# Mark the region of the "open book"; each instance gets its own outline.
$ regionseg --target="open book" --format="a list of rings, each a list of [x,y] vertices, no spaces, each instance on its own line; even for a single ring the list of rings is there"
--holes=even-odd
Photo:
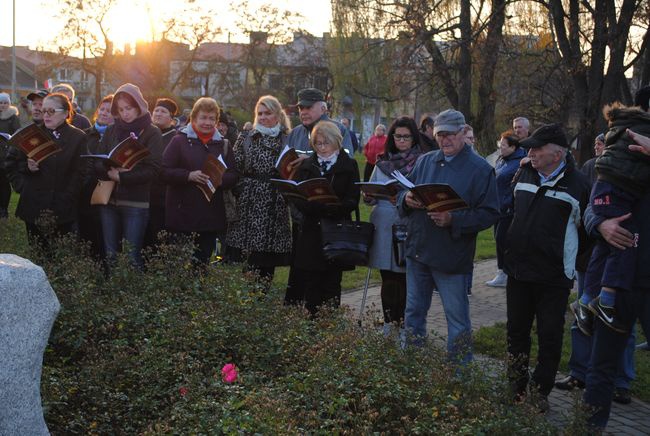
[[[280,155],[276,161],[275,166],[278,170],[282,178],[287,179],[292,179],[296,171],[297,167],[290,171],[289,168],[289,164],[297,159],[302,155],[308,155],[312,153],[310,152],[299,151],[286,145],[285,146]]]
[[[217,187],[221,185],[223,175],[228,167],[220,154],[218,157],[210,154],[207,157],[202,166],[201,171],[210,177],[206,185],[200,183],[196,185],[201,191],[208,202],[210,202],[213,196],[216,191]]]
[[[114,147],[109,154],[83,155],[80,157],[105,159],[111,167],[119,167],[127,169],[131,169],[151,153],[146,146],[139,143],[133,136],[129,136]]]
[[[378,198],[385,199],[389,200],[397,195],[402,189],[399,182],[394,179],[392,179],[385,182],[355,182],[365,194],[374,198]]]
[[[453,189],[450,185],[446,184],[438,183],[415,185],[398,171],[393,171],[392,176],[403,185],[412,192],[416,199],[420,201],[425,206],[428,211],[440,212],[451,211],[468,208],[467,204]]]
[[[23,151],[27,157],[34,160],[38,164],[53,154],[62,150],[40,127],[35,124],[31,124],[13,133],[14,134],[8,142]]]
[[[339,204],[341,203],[329,184],[327,178],[315,178],[300,182],[296,182],[291,180],[275,179],[270,179],[270,182],[279,190],[280,194],[284,196],[286,200],[297,199],[327,204]]]

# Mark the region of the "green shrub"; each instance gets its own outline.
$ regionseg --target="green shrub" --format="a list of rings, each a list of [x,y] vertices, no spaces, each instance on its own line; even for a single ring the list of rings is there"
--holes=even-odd
[[[162,242],[157,252],[146,252],[146,272],[134,270],[125,255],[119,257],[107,278],[100,264],[88,258],[88,248],[65,236],[56,241],[49,252],[29,254],[43,266],[63,306],[54,327],[44,360],[42,392],[47,423],[52,434],[96,433],[101,434],[167,433],[360,434],[553,434],[557,431],[527,406],[514,406],[507,398],[504,380],[475,364],[461,370],[447,362],[444,351],[431,345],[422,349],[401,351],[393,338],[384,338],[375,328],[360,329],[345,310],[325,310],[312,320],[302,308],[283,306],[280,291],[274,288],[266,295],[252,277],[241,275],[239,267],[211,266],[204,271],[196,270],[188,260],[193,249],[187,242]],[[239,378],[231,385],[221,380],[221,367],[233,362],[239,370]],[[10,242],[3,232],[0,239],[5,252]]]

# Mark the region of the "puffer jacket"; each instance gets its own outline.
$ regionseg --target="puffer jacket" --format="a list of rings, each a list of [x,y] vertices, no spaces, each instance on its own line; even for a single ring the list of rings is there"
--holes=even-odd
[[[603,113],[609,124],[609,128],[605,138],[606,147],[603,153],[597,160],[595,166],[599,180],[604,180],[624,190],[640,197],[650,186],[650,156],[629,150],[628,146],[634,142],[626,132],[627,128],[643,136],[650,136],[650,114],[637,107],[628,107],[618,104],[605,106]]]
[[[0,112],[0,132],[5,133],[12,135],[21,127],[20,122],[18,117],[19,113],[17,108],[13,106],[9,106],[7,110]]]

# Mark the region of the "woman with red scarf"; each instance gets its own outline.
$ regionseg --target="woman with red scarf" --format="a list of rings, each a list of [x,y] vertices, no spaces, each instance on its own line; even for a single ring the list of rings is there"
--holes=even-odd
[[[162,140],[161,131],[153,125],[148,109],[148,104],[137,86],[127,83],[118,88],[111,104],[111,112],[115,119],[115,123],[107,128],[96,150],[96,154],[108,154],[118,144],[131,135],[141,144],[149,148],[150,154],[130,170],[109,166],[103,161],[98,160],[95,166],[95,173],[102,180],[113,180],[116,184],[108,204],[100,208],[104,245],[108,261],[114,259],[124,238],[130,245],[129,255],[134,265],[141,269],[144,263],[141,254],[142,247],[149,214],[149,199],[152,180],[158,175],[162,153]]]
[[[165,227],[173,232],[187,235],[195,234],[195,259],[202,264],[207,264],[215,246],[217,236],[224,234],[227,226],[223,190],[232,188],[238,180],[238,174],[235,169],[235,160],[230,144],[221,135],[216,128],[220,110],[215,99],[204,97],[196,101],[190,115],[190,122],[171,141],[163,153],[163,176],[167,184],[165,211]],[[221,155],[228,168],[222,177],[221,185],[217,187],[209,202],[198,186],[209,184],[209,177],[201,169],[209,154],[217,158]]]

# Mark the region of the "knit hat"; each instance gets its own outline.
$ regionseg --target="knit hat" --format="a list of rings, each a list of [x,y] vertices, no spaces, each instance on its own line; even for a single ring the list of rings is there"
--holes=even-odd
[[[637,91],[636,95],[635,93],[634,105],[641,107],[644,111],[648,111],[650,104],[650,86],[645,86]]]
[[[175,101],[169,98],[159,98],[156,102],[154,108],[159,106],[164,108],[169,111],[170,114],[173,118],[178,112],[178,107]]]
[[[111,113],[114,116],[118,116],[118,112],[117,103],[119,99],[121,93],[128,94],[134,99],[140,110],[140,114],[143,115],[148,112],[148,103],[144,98],[138,86],[134,85],[130,83],[126,83],[118,88],[114,95],[114,97],[111,106]]]
[[[460,112],[453,109],[449,109],[442,112],[438,115],[434,121],[434,135],[440,132],[451,132],[456,133],[460,131],[466,124],[464,115]]]
[[[2,92],[1,94],[0,92],[0,102],[2,102],[11,103],[11,99],[8,93],[6,93]]]
[[[544,125],[535,130],[532,135],[524,140],[520,144],[522,148],[537,148],[542,147],[549,143],[558,145],[567,148],[569,147],[566,137],[566,135],[560,123],[553,123]]]

